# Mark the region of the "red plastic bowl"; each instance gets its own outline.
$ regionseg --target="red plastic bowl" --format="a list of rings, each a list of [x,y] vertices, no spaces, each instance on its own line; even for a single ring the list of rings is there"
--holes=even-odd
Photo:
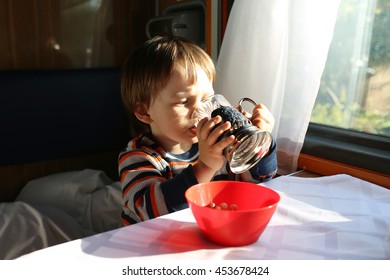
[[[185,196],[189,206],[202,233],[210,240],[223,245],[232,246],[241,246],[250,244],[257,241],[272,217],[280,200],[279,194],[271,189],[253,183],[230,181],[216,181],[212,182],[198,184],[191,187],[186,191]],[[237,205],[237,210],[220,210],[210,207],[211,202],[220,205],[222,203],[233,204]]]

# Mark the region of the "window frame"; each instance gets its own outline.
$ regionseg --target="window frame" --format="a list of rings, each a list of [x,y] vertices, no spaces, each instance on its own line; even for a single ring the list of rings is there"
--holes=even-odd
[[[306,154],[357,167],[385,174],[390,176],[390,138],[383,136],[370,134],[339,128],[314,123],[310,123],[307,131],[301,153]]]

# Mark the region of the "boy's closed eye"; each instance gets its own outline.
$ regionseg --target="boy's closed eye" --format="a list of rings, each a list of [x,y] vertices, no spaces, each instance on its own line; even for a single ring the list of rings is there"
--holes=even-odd
[[[189,101],[188,100],[187,98],[183,99],[180,99],[178,103],[180,105],[187,105]]]
[[[178,99],[177,105],[178,104],[180,106],[193,106],[196,102],[196,97],[192,96],[187,96],[189,97],[185,97]]]

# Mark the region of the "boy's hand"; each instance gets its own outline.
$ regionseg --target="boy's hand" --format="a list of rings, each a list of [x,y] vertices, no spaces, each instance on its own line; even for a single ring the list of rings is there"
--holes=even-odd
[[[222,119],[219,115],[209,120],[206,118],[200,121],[197,127],[197,134],[199,150],[199,157],[198,162],[199,166],[201,166],[203,170],[206,170],[210,178],[206,179],[206,181],[209,181],[217,170],[218,170],[222,167],[224,162],[224,158],[223,151],[227,146],[235,141],[235,137],[233,135],[218,141],[218,139],[225,131],[230,129],[231,125],[230,122],[221,123]],[[204,181],[198,179],[198,181]]]
[[[260,103],[260,104],[256,105],[254,109],[253,110],[252,115],[245,111],[242,111],[243,115],[247,117],[247,118],[251,120],[252,124],[256,126],[261,130],[267,131],[271,133],[274,126],[275,121],[273,116],[272,114],[265,105]]]

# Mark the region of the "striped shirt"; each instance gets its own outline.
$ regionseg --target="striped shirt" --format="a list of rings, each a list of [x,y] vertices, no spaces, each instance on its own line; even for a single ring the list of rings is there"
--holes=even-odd
[[[122,190],[122,211],[121,218],[124,225],[129,225],[183,209],[188,207],[185,197],[185,191],[190,187],[198,183],[192,168],[192,165],[196,163],[198,159],[198,144],[193,144],[191,149],[185,153],[181,154],[173,154],[166,151],[154,141],[150,134],[143,134],[129,142],[127,146],[119,155],[118,164],[120,179]],[[231,172],[227,163],[214,175],[213,181],[220,180],[231,180],[258,183],[268,180],[275,176],[277,167],[276,152],[276,145],[273,141],[268,155],[248,171],[241,174],[235,174]]]

